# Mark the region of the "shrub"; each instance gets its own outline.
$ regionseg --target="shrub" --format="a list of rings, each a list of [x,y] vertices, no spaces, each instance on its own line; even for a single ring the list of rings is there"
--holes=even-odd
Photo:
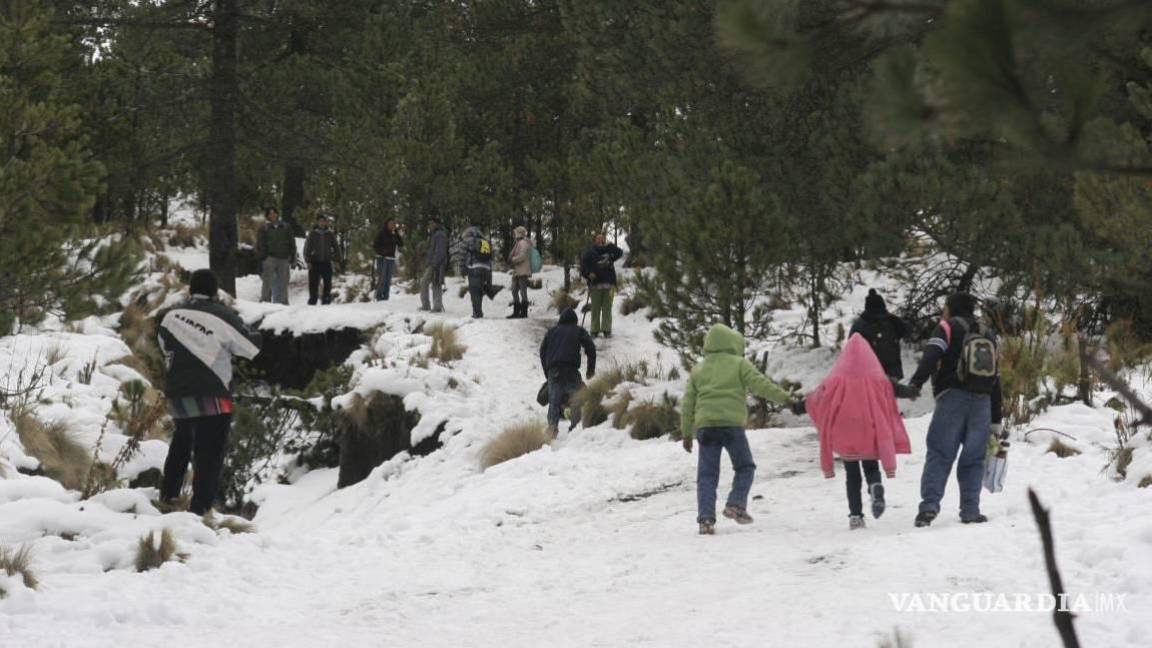
[[[142,381],[130,381],[121,385],[121,393],[113,404],[94,450],[92,464],[86,479],[83,497],[88,498],[115,485],[121,468],[135,457],[143,440],[166,437],[165,426],[168,422],[166,401],[160,393]],[[97,462],[108,422],[116,422],[128,440],[117,454],[110,465],[106,466]]]
[[[31,566],[32,556],[31,548],[27,546],[22,546],[18,549],[12,549],[5,547],[0,547],[0,570],[10,577],[19,576],[26,587],[33,590],[38,588],[39,582]],[[6,592],[0,587],[0,598],[5,598]]]
[[[171,247],[180,247],[182,248],[195,247],[200,239],[207,238],[206,230],[202,227],[197,227],[180,224],[176,224],[168,238],[168,245]]]
[[[40,462],[43,474],[61,483],[66,489],[77,490],[83,488],[92,460],[88,450],[73,437],[67,425],[60,422],[45,423],[30,413],[23,413],[14,420],[17,434],[26,452]]]
[[[626,419],[631,426],[630,434],[633,439],[642,440],[657,438],[667,434],[675,437],[679,436],[679,413],[677,408],[678,400],[666,393],[660,402],[643,402],[629,410]]]
[[[514,424],[504,429],[501,434],[487,444],[481,454],[481,469],[486,470],[491,467],[537,450],[549,444],[551,440],[545,423],[537,421]]]
[[[432,358],[444,363],[461,359],[468,348],[459,342],[456,329],[443,324],[437,324],[427,330],[426,334],[432,338],[432,345],[428,355]]]
[[[1052,440],[1046,453],[1051,453],[1060,458],[1066,458],[1076,456],[1082,454],[1080,450],[1072,446],[1065,444],[1058,438]]]
[[[642,294],[638,293],[633,293],[628,295],[621,301],[620,310],[621,314],[626,316],[631,315],[641,310],[648,308],[648,302]]]
[[[580,304],[580,300],[573,297],[567,292],[561,289],[552,293],[550,304],[551,308],[559,313],[570,308],[574,309]]]
[[[601,424],[608,420],[609,412],[605,405],[605,398],[625,379],[619,367],[610,370],[599,373],[574,395],[571,400],[571,407],[581,409],[581,422],[584,427],[593,427]]]
[[[174,537],[170,529],[166,528],[158,534],[154,530],[139,539],[135,567],[137,572],[143,572],[158,568],[165,563],[174,560],[183,560],[187,557],[179,553]]]
[[[154,385],[161,383],[165,369],[165,360],[157,342],[155,320],[148,315],[152,308],[146,295],[141,294],[123,310],[119,320],[119,332],[122,339],[134,354],[119,360],[119,363],[134,369],[143,375]]]

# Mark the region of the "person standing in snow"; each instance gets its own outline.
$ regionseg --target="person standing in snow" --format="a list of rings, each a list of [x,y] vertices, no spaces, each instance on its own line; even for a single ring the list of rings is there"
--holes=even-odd
[[[270,207],[265,212],[266,223],[260,228],[257,235],[256,254],[262,265],[261,274],[262,282],[261,301],[288,304],[288,288],[291,267],[297,263],[297,244],[292,228],[281,221],[278,210]]]
[[[601,334],[605,337],[611,337],[612,330],[613,304],[617,283],[617,278],[614,265],[623,255],[623,251],[616,245],[608,243],[604,234],[600,233],[595,236],[593,245],[586,250],[581,257],[580,272],[587,285],[591,304],[591,336],[595,336]]]
[[[527,234],[527,229],[522,226],[517,226],[514,231],[516,241],[508,258],[508,262],[511,267],[512,281],[513,312],[508,319],[528,318],[528,283],[532,273],[531,258],[534,245]]]
[[[428,231],[429,237],[426,253],[426,266],[420,281],[421,310],[439,313],[443,312],[442,294],[446,268],[448,261],[448,250],[447,237],[439,217],[434,215],[428,219]],[[428,302],[430,290],[432,294],[432,303]]]
[[[375,238],[373,246],[376,256],[376,277],[377,283],[375,296],[377,301],[389,301],[391,282],[395,271],[397,254],[399,249],[403,244],[403,240],[399,226],[394,220],[388,219]]]
[[[694,436],[700,445],[697,476],[698,523],[700,535],[714,534],[716,497],[719,480],[721,451],[726,450],[732,462],[735,474],[723,515],[741,524],[753,523],[753,518],[747,513],[747,503],[756,468],[745,432],[747,417],[747,392],[783,405],[790,400],[789,394],[762,374],[744,355],[745,341],[741,334],[722,324],[716,324],[707,333],[704,346],[704,358],[691,372],[681,404],[681,431],[683,447],[687,452],[692,453]]]
[[[956,293],[947,298],[942,319],[927,343],[919,366],[909,382],[917,394],[924,383],[931,379],[936,405],[926,438],[926,458],[921,480],[921,502],[914,526],[927,527],[938,516],[948,477],[955,461],[960,493],[960,518],[964,524],[985,522],[989,519],[980,512],[980,498],[986,449],[990,434],[1002,433],[1002,407],[996,332],[975,317],[976,299],[968,293]]]
[[[588,359],[586,378],[590,379],[595,375],[596,349],[594,341],[585,329],[579,325],[575,310],[567,307],[561,315],[558,324],[547,332],[540,346],[540,357],[541,365],[548,383],[548,430],[553,437],[557,436],[559,420],[564,407],[569,403],[570,399],[583,385],[580,375],[581,358],[580,353],[582,347]],[[577,409],[573,413],[569,430],[573,429],[579,422],[581,413]]]
[[[889,478],[896,476],[896,454],[909,454],[911,450],[908,436],[896,404],[896,396],[912,397],[916,390],[894,382],[885,372],[866,339],[859,334],[852,334],[834,367],[818,388],[801,401],[793,402],[792,411],[798,415],[808,413],[815,422],[819,436],[821,468],[826,478],[834,478],[833,454],[840,455],[844,465],[849,509],[849,529],[865,528],[861,494],[861,465],[867,481],[873,518],[880,518],[886,507],[879,463]]]
[[[260,335],[248,329],[234,311],[217,300],[218,288],[217,278],[211,270],[201,269],[191,275],[188,301],[159,314],[158,341],[166,360],[165,393],[169,411],[176,425],[164,467],[161,500],[171,505],[179,497],[190,459],[193,463],[192,497],[189,510],[198,515],[208,513],[216,499],[232,420],[233,356],[252,358],[258,354],[261,341]]]
[[[888,312],[884,299],[875,289],[870,289],[866,298],[864,311],[854,322],[849,333],[849,338],[854,334],[860,334],[870,344],[886,375],[896,380],[902,380],[904,376],[900,343],[908,335],[908,327],[902,319]]]
[[[309,233],[304,246],[304,256],[308,266],[309,296],[308,305],[315,305],[319,299],[323,305],[331,304],[332,299],[332,287],[333,263],[340,255],[335,233],[331,230],[328,215],[319,213],[314,227]],[[321,282],[323,283],[322,295],[318,294]]]
[[[486,295],[490,300],[504,287],[492,285],[492,270],[493,250],[490,240],[484,236],[478,227],[471,226],[466,229],[461,238],[460,249],[460,274],[467,277],[469,294],[472,306],[472,318],[477,319],[483,318],[483,299]]]

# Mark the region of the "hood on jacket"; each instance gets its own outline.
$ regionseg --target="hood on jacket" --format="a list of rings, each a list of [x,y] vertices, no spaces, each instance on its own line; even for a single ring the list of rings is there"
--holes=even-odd
[[[559,324],[576,324],[578,320],[577,314],[573,308],[566,308],[561,314],[559,320]]]
[[[745,338],[738,332],[722,324],[714,324],[706,335],[704,346],[704,354],[723,353],[744,357]]]
[[[874,289],[870,289],[868,294],[865,299],[865,303],[864,314],[874,316],[887,314],[886,304],[882,296]]]

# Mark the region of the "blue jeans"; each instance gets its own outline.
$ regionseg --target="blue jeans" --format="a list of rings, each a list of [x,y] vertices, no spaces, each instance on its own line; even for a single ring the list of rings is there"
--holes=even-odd
[[[582,385],[578,368],[567,366],[558,366],[551,369],[548,375],[548,387],[549,401],[547,419],[550,426],[557,427],[564,408],[568,403],[571,397]],[[581,415],[580,410],[575,408],[571,416],[570,429],[580,422]]]
[[[388,300],[390,296],[390,287],[395,268],[396,262],[394,258],[388,258],[376,256],[376,275],[377,273],[376,300],[379,301]]]
[[[697,482],[698,510],[698,521],[716,520],[715,505],[720,473],[721,450],[726,449],[732,463],[734,474],[732,487],[727,500],[728,505],[746,508],[749,494],[754,478],[755,466],[744,428],[740,427],[705,427],[696,431],[699,450]]]
[[[979,515],[984,462],[991,423],[991,397],[956,388],[948,390],[939,395],[926,438],[926,458],[921,481],[921,496],[920,511],[938,513],[952,465],[956,462],[956,473],[960,491],[960,516]]]

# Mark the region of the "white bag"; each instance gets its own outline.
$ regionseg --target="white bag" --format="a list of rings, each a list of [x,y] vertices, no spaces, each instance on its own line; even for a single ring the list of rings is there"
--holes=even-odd
[[[986,457],[984,468],[983,487],[991,493],[997,493],[1002,491],[1003,489],[1007,468],[1007,460],[1005,452],[1001,452],[995,455],[990,455]]]

